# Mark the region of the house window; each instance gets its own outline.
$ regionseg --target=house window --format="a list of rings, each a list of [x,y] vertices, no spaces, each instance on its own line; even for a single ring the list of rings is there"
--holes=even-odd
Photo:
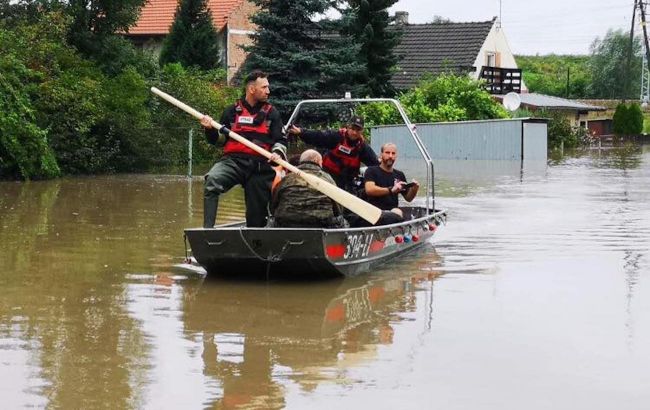
[[[487,54],[486,52],[486,60],[487,64],[486,65],[490,67],[496,67],[496,53],[492,52],[488,52]]]

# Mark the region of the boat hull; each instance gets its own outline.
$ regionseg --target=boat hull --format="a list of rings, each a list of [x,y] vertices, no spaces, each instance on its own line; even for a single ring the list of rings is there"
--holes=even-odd
[[[286,277],[296,279],[309,279],[321,277],[352,276],[369,271],[401,254],[413,250],[432,237],[446,216],[443,210],[430,213],[424,208],[412,207],[403,209],[408,220],[397,224],[375,227],[338,229],[280,228],[246,228],[243,223],[222,225],[212,229],[198,228],[185,230],[185,235],[194,257],[207,271],[209,275],[244,277]]]

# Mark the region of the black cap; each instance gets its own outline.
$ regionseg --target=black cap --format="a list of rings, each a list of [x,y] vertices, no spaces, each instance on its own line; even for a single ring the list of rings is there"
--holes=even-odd
[[[363,129],[364,127],[364,119],[360,116],[355,115],[350,118],[349,125]]]

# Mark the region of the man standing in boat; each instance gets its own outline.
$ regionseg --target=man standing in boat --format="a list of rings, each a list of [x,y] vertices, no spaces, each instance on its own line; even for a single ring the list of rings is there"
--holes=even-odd
[[[399,201],[398,196],[400,193],[407,202],[411,202],[416,196],[419,189],[419,184],[415,180],[408,184],[404,173],[394,168],[394,164],[397,156],[397,149],[395,143],[387,143],[381,146],[380,161],[380,165],[367,168],[364,174],[364,186],[368,202],[387,212],[383,212],[378,225],[387,224],[400,222],[403,218],[402,212],[398,207]]]
[[[270,90],[266,73],[257,70],[250,73],[245,80],[245,96],[226,108],[221,116],[220,123],[226,125],[218,131],[211,126],[212,119],[206,115],[200,121],[205,130],[206,137],[210,144],[216,145],[220,133],[226,136],[222,157],[205,176],[204,191],[204,228],[211,228],[215,225],[219,195],[226,192],[239,183],[245,190],[246,216],[246,224],[250,227],[260,227],[265,226],[268,213],[268,207],[271,197],[271,185],[276,173],[269,164],[273,159],[286,158],[286,140],[282,131],[283,126],[280,114],[268,101]],[[256,152],[233,139],[226,138],[231,130],[267,150],[271,151],[275,154],[270,161]]]
[[[274,192],[271,205],[275,226],[280,227],[303,228],[343,228],[348,225],[342,215],[343,210],[340,205],[324,194],[309,186],[307,182],[297,174],[291,173],[282,179]],[[315,175],[331,184],[335,184],[332,177],[322,169],[323,160],[321,154],[311,148],[301,154],[298,168],[307,173]]]
[[[346,127],[336,130],[310,130],[302,129],[293,125],[288,130],[290,134],[297,135],[306,143],[315,147],[328,150],[323,157],[323,169],[332,176],[339,187],[354,194],[354,178],[358,176],[360,171],[360,164],[363,163],[367,166],[375,166],[379,165],[376,152],[365,141],[363,136],[364,122],[363,118],[359,116],[353,116]]]

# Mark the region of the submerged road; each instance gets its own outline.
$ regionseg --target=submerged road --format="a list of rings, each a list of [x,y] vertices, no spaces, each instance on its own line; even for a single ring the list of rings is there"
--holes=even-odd
[[[311,283],[215,281],[173,269],[183,256],[182,228],[201,225],[201,180],[169,176],[125,175],[24,183],[0,182],[0,395],[5,408],[240,408],[499,409],[647,409],[650,395],[650,146],[633,146],[622,149],[584,152],[533,166],[500,162],[437,162],[437,206],[449,209],[448,223],[426,247],[357,278]],[[237,220],[242,215],[243,193],[236,189],[223,198],[219,221]]]

